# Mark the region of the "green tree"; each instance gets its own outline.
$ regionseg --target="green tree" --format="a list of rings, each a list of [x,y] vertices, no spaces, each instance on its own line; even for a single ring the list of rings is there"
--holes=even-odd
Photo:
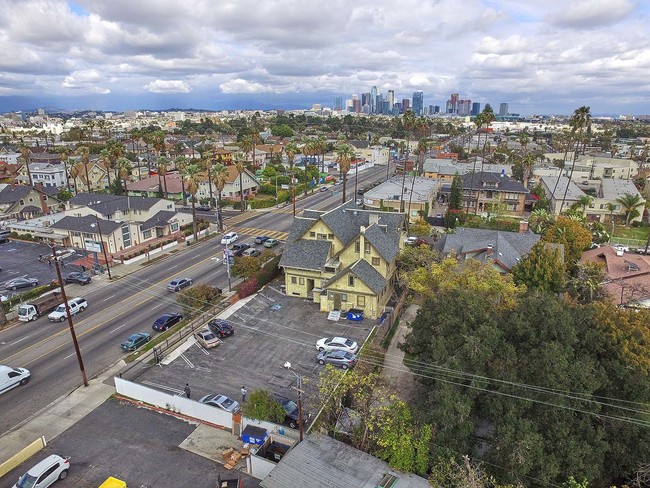
[[[286,138],[294,136],[294,131],[288,125],[284,124],[279,124],[271,126],[271,132],[273,136],[281,137]]]
[[[220,163],[217,163],[212,170],[212,182],[215,186],[217,193],[217,213],[219,217],[218,225],[220,231],[223,231],[223,223],[221,217],[221,196],[224,188],[227,182],[228,174],[228,167]]]
[[[200,182],[200,167],[196,164],[190,164],[185,166],[181,175],[185,183],[187,190],[191,195],[192,209],[192,219],[194,242],[198,242],[198,237],[196,221],[196,194],[198,190]]]
[[[376,455],[382,459],[386,460],[393,469],[406,472],[413,472],[415,468],[415,461],[416,455],[413,420],[410,409],[406,403],[393,396],[389,399],[389,404],[379,409],[377,428],[373,430],[373,438],[377,448]],[[428,445],[426,452],[428,456]]]
[[[601,300],[605,298],[606,294],[602,286],[606,276],[603,265],[599,263],[589,262],[577,265],[572,276],[567,283],[567,291],[580,303],[590,303],[597,300]]]
[[[449,206],[449,210],[453,210],[460,211],[462,207],[463,199],[462,178],[457,172],[452,181],[450,193]]]
[[[199,311],[204,310],[214,305],[214,301],[221,296],[221,291],[219,288],[206,284],[195,284],[194,286],[183,289],[177,295],[177,301],[187,315],[192,316],[196,315]]]
[[[258,389],[248,393],[247,401],[242,404],[243,413],[246,417],[254,419],[279,423],[283,421],[285,417],[285,411],[280,403],[273,398],[269,391],[262,389]]]
[[[638,194],[634,195],[627,193],[622,196],[616,199],[616,202],[620,204],[625,213],[625,225],[628,226],[630,221],[640,215],[639,208],[644,206],[645,202],[642,197]]]
[[[572,269],[581,256],[582,252],[590,245],[592,239],[591,232],[580,223],[565,216],[559,216],[554,224],[550,225],[543,234],[542,241],[549,242],[559,243],[564,245],[564,250],[565,262],[568,269]]]
[[[246,280],[255,275],[261,268],[262,263],[258,257],[246,256],[235,258],[235,263],[231,267],[231,271],[234,276],[238,276]]]
[[[290,188],[293,211],[294,218],[296,214],[295,185],[294,180],[294,163],[295,157],[300,151],[296,144],[293,141],[284,146],[284,150],[287,157],[289,169],[290,177]]]
[[[570,169],[570,172],[561,203],[559,211],[560,214],[565,203],[570,181],[572,180],[573,173],[577,157],[579,153],[580,144],[583,140],[586,132],[590,132],[591,121],[590,107],[582,106],[574,111],[574,113],[570,120],[571,132],[575,144],[574,159]]]
[[[240,211],[243,212],[246,210],[245,205],[243,183],[243,173],[245,172],[245,168],[244,159],[241,157],[240,153],[236,153],[234,159],[234,164],[237,171],[239,175],[239,184],[241,208]]]
[[[519,285],[523,284],[530,289],[536,289],[555,293],[559,293],[564,290],[565,278],[565,268],[560,250],[556,248],[552,248],[550,244],[539,241],[531,250],[519,263],[512,268],[512,273],[515,283]]]
[[[339,144],[336,149],[336,161],[338,162],[340,170],[340,174],[343,182],[342,189],[342,203],[345,203],[346,197],[347,173],[350,171],[351,163],[355,156],[355,152],[353,147],[348,144]]]

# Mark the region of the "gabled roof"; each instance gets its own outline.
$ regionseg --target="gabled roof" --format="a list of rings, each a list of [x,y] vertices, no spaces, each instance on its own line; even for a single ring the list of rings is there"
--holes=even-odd
[[[140,227],[142,231],[154,228],[166,227],[170,222],[176,215],[176,212],[172,211],[159,211],[152,217],[143,223]]]
[[[342,269],[338,273],[328,280],[322,285],[325,289],[340,279],[348,274],[354,275],[370,288],[376,294],[380,293],[386,285],[387,281],[372,265],[363,259],[360,259],[347,267]]]
[[[460,255],[472,254],[474,258],[483,261],[497,260],[508,272],[524,256],[528,254],[534,245],[540,240],[541,236],[531,232],[519,233],[493,230],[489,229],[479,229],[458,227],[455,234],[447,234],[438,242],[439,248],[443,254],[456,253]]]
[[[396,257],[399,252],[399,234],[394,232],[390,234],[386,232],[386,228],[381,227],[375,223],[367,227],[364,234],[366,239],[380,254],[384,259],[390,263]]]
[[[0,204],[11,204],[17,202],[27,196],[32,189],[32,187],[27,185],[19,185],[13,186],[8,184],[4,189],[0,191]]]
[[[488,189],[492,186],[485,187],[483,183],[488,183],[498,185],[494,187],[501,192],[529,193],[529,191],[522,183],[502,173],[482,172],[479,171],[473,174],[469,173],[462,175],[462,185],[463,189]]]
[[[162,200],[158,198],[136,197],[132,196],[130,197],[118,195],[95,193],[79,193],[69,200],[70,204],[74,206],[86,206],[95,210],[103,215],[109,215],[118,210],[125,211],[129,209],[142,210],[149,210],[156,204]]]
[[[53,228],[75,232],[81,232],[93,234],[100,234],[99,230],[105,236],[112,234],[113,232],[121,227],[121,223],[110,220],[105,220],[99,219],[99,229],[97,228],[98,219],[93,215],[81,216],[83,217],[71,216],[64,217],[50,226]]]
[[[326,240],[316,240],[300,239],[286,246],[279,263],[279,267],[285,267],[296,268],[321,271],[328,259],[331,246],[331,242]]]

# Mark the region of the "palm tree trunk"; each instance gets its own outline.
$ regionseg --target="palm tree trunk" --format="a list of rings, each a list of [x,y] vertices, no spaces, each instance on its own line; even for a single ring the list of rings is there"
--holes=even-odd
[[[239,178],[240,176],[240,190],[241,208],[241,212],[243,212],[245,211],[244,204],[245,206],[244,199],[243,180],[243,173],[240,173]]]
[[[567,183],[563,197],[561,202],[560,209],[558,214],[559,216],[562,212],[562,211],[568,191],[569,184],[571,183],[574,170],[577,159],[577,154],[579,150],[579,139],[577,143],[578,145],[575,149],[572,165]]]
[[[219,191],[217,195],[217,211],[218,221],[219,231],[223,232],[223,226],[221,212],[221,191]]]
[[[198,237],[196,221],[196,207],[195,209],[196,203],[195,199],[196,201],[195,195],[193,195],[192,202],[192,220],[193,228],[194,242],[197,243],[198,241]]]

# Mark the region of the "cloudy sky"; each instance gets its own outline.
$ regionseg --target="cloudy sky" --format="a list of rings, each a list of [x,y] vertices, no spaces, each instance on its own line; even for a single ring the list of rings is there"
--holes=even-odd
[[[398,99],[410,98],[414,90],[424,90],[424,103],[443,106],[452,91],[482,104],[508,102],[512,113],[570,113],[579,106],[589,105],[593,114],[650,114],[650,0],[390,0],[0,0],[0,112],[42,107],[108,110],[183,108],[228,109],[309,108],[313,102],[332,107],[336,95],[348,98],[377,86],[381,93],[393,88]]]

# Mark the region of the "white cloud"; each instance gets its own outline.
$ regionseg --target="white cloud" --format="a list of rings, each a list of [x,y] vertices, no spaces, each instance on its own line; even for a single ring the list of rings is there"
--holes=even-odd
[[[250,82],[246,80],[238,78],[220,84],[219,87],[222,92],[227,94],[256,93],[268,93],[273,91],[270,87],[254,82]]]
[[[191,91],[191,87],[185,82],[181,80],[164,80],[158,79],[145,85],[144,89],[152,93],[188,93]]]

